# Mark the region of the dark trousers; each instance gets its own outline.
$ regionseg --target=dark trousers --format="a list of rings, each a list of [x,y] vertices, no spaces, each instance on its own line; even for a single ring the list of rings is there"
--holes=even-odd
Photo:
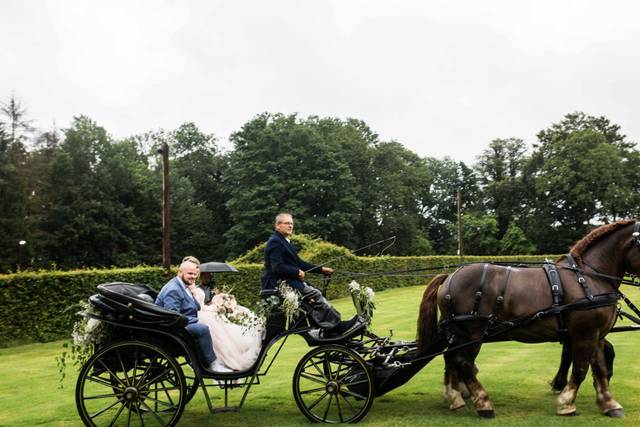
[[[302,302],[303,306],[308,313],[309,319],[314,326],[329,330],[339,325],[341,321],[341,315],[326,299],[319,290],[305,283],[302,287],[296,287],[302,293]]]
[[[200,351],[203,356],[204,360],[207,365],[210,365],[216,358],[213,348],[212,340],[208,326],[204,324],[200,323],[191,323],[186,326],[186,328],[194,337],[200,349]]]

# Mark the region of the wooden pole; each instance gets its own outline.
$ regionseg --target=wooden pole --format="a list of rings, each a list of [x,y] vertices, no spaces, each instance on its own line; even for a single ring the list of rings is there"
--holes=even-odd
[[[463,259],[463,251],[462,234],[462,230],[461,207],[461,194],[458,189],[456,198],[457,200],[457,220],[458,248],[458,254],[461,260]]]
[[[170,271],[171,267],[170,242],[170,202],[169,179],[169,149],[168,145],[165,141],[161,148],[163,164],[163,266],[167,275]]]

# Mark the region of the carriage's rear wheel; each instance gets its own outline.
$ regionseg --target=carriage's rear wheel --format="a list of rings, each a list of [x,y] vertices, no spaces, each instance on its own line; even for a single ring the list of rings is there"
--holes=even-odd
[[[92,356],[82,368],[76,386],[76,405],[82,421],[88,426],[175,426],[183,411],[187,400],[187,385],[181,368],[174,358],[159,347],[140,341],[126,341],[113,344],[101,349]]]
[[[329,345],[316,348],[307,353],[300,361],[294,373],[293,382],[293,392],[296,403],[303,414],[310,420],[314,422],[337,423],[357,422],[365,416],[371,407],[375,393],[373,379],[366,363],[361,356],[349,348],[337,345]]]

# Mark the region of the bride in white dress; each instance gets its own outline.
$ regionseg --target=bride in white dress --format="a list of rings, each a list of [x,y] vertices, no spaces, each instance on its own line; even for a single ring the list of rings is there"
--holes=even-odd
[[[216,361],[222,362],[226,367],[239,371],[245,370],[251,367],[258,357],[261,347],[264,329],[254,313],[245,307],[238,305],[232,295],[220,293],[215,295],[210,304],[204,304],[205,295],[203,290],[196,287],[191,291],[202,309],[198,313],[198,322],[208,325],[212,339],[214,351],[217,357]],[[236,318],[243,318],[245,323],[250,319],[249,326],[236,324],[228,320],[227,315]]]

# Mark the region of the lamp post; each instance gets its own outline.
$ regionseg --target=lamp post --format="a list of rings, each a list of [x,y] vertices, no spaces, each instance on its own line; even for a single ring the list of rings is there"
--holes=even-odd
[[[27,243],[25,240],[20,240],[18,243],[17,263],[16,268],[16,272],[18,272],[21,270],[22,262],[22,250],[23,246]]]

